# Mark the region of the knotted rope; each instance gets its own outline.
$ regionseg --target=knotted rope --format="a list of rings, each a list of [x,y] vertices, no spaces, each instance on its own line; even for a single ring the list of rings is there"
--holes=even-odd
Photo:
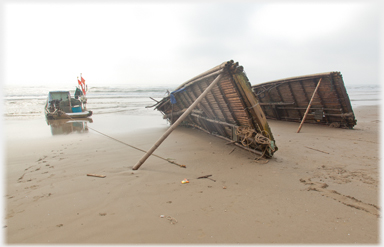
[[[272,150],[273,151],[275,151],[271,144],[271,139],[270,141],[269,134],[265,131],[261,131],[263,132],[259,133],[249,127],[238,127],[236,130],[236,135],[240,137],[242,145],[246,147],[250,145],[254,142],[260,145],[266,145],[266,146],[261,157],[263,157],[265,153],[268,148]]]

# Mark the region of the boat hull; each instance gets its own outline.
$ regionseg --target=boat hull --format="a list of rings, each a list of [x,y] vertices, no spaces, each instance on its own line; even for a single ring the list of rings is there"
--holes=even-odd
[[[92,116],[92,111],[82,111],[84,112],[70,113],[60,112],[56,112],[52,113],[48,112],[46,114],[47,119],[67,119],[82,118],[86,118]]]
[[[277,149],[276,144],[267,120],[252,91],[251,86],[241,66],[231,60],[215,67],[193,78],[182,84],[166,97],[161,100],[157,105],[155,109],[163,113],[165,119],[167,119],[173,125],[194,103],[205,90],[211,89],[186,118],[182,120],[182,125],[196,128],[208,133],[226,140],[249,151],[260,154],[269,159]],[[210,87],[215,81],[217,83]],[[219,78],[217,82],[215,78]]]
[[[259,103],[268,119],[280,120],[285,121],[300,122],[305,119],[304,123],[308,123],[328,125],[332,127],[337,127],[352,128],[356,125],[356,121],[348,95],[340,72],[330,72],[287,78],[263,83],[252,86],[252,89],[259,102]]]
[[[69,91],[50,91],[44,108],[45,115],[47,119],[65,119],[82,118],[86,118],[92,116],[92,111],[86,110],[85,104],[86,100],[80,100],[72,98]]]

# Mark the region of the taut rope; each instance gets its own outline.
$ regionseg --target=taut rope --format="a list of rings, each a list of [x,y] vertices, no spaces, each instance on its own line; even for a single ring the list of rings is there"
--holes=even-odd
[[[94,131],[111,139],[125,145],[135,149],[143,152],[145,153],[148,152],[144,150],[136,147],[132,145],[126,143],[110,136],[99,131],[90,127],[87,128],[90,129]],[[175,165],[176,165],[180,167],[185,168],[187,167],[184,165],[178,164],[178,163],[162,157],[155,154],[150,154],[152,155],[168,162]],[[66,114],[65,114],[67,117],[75,121],[77,121],[76,120],[72,118]]]

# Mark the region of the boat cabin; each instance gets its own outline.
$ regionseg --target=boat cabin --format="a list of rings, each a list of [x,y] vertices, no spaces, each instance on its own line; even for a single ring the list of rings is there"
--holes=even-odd
[[[82,110],[82,104],[80,100],[72,98],[69,91],[50,91],[48,95],[47,109],[52,108],[60,109],[65,112],[68,113],[77,112],[81,112]]]

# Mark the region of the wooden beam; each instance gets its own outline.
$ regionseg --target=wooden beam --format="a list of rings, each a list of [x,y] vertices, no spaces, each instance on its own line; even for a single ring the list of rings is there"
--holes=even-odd
[[[312,96],[305,113],[300,125],[297,131],[297,133],[299,133],[305,120],[310,108],[315,95],[316,95],[316,93],[320,85],[322,78],[320,78],[314,91]]]
[[[281,100],[281,102],[284,102],[284,100],[280,91],[279,87],[277,85],[276,90]],[[286,111],[288,110],[284,110],[286,116],[287,116],[290,114]],[[277,106],[274,107],[277,114],[279,113],[277,108],[275,107]],[[281,119],[281,117],[279,114],[278,118]]]
[[[217,118],[217,113],[216,113],[214,108],[210,101],[209,97],[210,97],[209,93],[208,93],[206,98],[205,96],[205,101],[209,107],[207,108],[211,110],[210,112],[206,112],[207,115],[212,118]],[[226,134],[225,130],[221,127],[223,126],[215,126],[216,130],[222,135],[225,136]],[[201,83],[196,83],[196,85],[201,92],[205,91],[204,90],[201,86],[200,84],[204,84],[203,83],[208,87],[207,83],[204,83],[204,81],[201,81]],[[212,90],[210,90],[211,96],[215,94],[211,93]],[[215,102],[218,104],[219,109],[220,111],[220,107],[218,102]]]
[[[170,134],[192,111],[200,102],[220,80],[223,74],[224,73],[220,73],[216,78],[195,101],[188,109],[188,110],[181,115],[176,121],[175,123],[170,126],[170,127],[153,146],[139,161],[133,168],[133,170],[136,170],[140,168],[140,167],[147,159],[161,144]]]
[[[216,128],[215,130],[213,125],[204,121],[200,121],[200,119],[198,119],[199,123],[203,126],[209,131],[213,131],[214,129],[216,132]],[[191,94],[195,99],[195,101],[198,97],[195,92],[195,91],[200,90],[196,83],[192,85],[191,86]],[[209,115],[209,110],[201,101],[198,105],[199,108],[208,115]],[[189,97],[191,96],[187,94],[186,94],[185,95]],[[191,98],[191,102],[195,102],[192,100]]]
[[[287,83],[289,90],[294,101],[296,106],[299,106],[297,102],[296,98],[294,94],[290,83]],[[303,117],[301,111],[299,110],[297,110],[299,117]]]
[[[259,103],[259,105],[293,105],[296,103],[292,102],[290,103],[278,102],[266,102],[262,103]]]
[[[319,95],[320,102],[323,108],[327,107],[326,106],[324,102],[320,92],[322,91],[320,89],[318,92],[318,97]],[[329,123],[329,119],[328,119],[327,115],[325,115],[325,119],[327,123]],[[315,79],[312,80],[314,84],[316,84]]]

